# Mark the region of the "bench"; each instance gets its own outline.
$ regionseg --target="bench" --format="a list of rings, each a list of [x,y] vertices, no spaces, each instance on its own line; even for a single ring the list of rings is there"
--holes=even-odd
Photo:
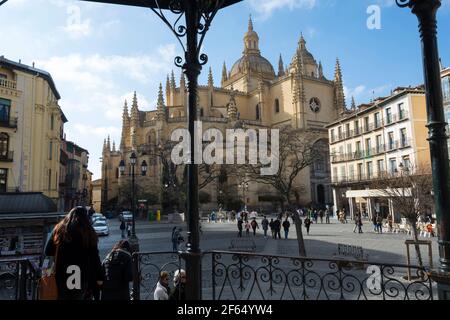
[[[232,239],[228,250],[237,251],[254,252],[256,249],[256,244],[253,238],[244,238],[240,237],[242,238],[236,238]]]
[[[334,255],[340,258],[343,257],[347,258],[350,257],[358,261],[358,262],[353,263],[349,263],[352,265],[358,267],[364,268],[364,263],[368,261],[368,254],[364,254],[364,250],[361,246],[357,246],[342,244],[338,243],[338,252]]]

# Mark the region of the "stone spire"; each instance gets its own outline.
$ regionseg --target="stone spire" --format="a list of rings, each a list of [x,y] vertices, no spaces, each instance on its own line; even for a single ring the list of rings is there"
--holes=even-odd
[[[213,82],[213,78],[212,71],[211,67],[209,67],[208,78],[208,87],[213,87],[214,83]]]
[[[278,77],[284,76],[285,75],[284,70],[284,65],[281,54],[280,54],[279,58],[278,69]]]
[[[352,96],[351,103],[351,108],[352,112],[354,110],[356,110],[356,105],[355,101],[354,96]]]
[[[104,139],[103,146],[103,154],[105,154],[107,149],[107,146],[106,139]]]
[[[126,147],[127,136],[128,138],[130,134],[130,119],[128,111],[127,100],[125,100],[123,109],[122,122],[122,132],[120,145],[120,149],[122,149]]]
[[[323,67],[321,62],[320,60],[318,70],[319,74],[320,75],[318,75],[320,79],[323,79],[324,78],[323,71]]]
[[[169,75],[167,75],[166,82],[166,94],[168,95],[170,92],[171,88],[170,84]]]
[[[108,135],[107,140],[107,150],[110,151],[111,149],[110,139],[110,135]]]
[[[259,37],[257,33],[253,30],[253,23],[250,14],[248,25],[248,29],[244,36],[244,54],[260,54],[259,47]]]
[[[131,126],[137,128],[139,125],[139,112],[137,99],[136,90],[134,93],[132,105],[131,112]]]
[[[343,86],[343,81],[341,68],[340,63],[338,58],[336,61],[335,71],[334,82],[335,99],[334,104],[335,102],[335,108],[340,112],[345,112],[346,108],[344,91]]]
[[[227,105],[227,113],[229,121],[233,121],[237,120],[237,107],[235,99],[235,92],[233,88],[234,87],[231,87],[230,94],[230,99],[228,104]]]
[[[180,88],[184,88],[183,89],[185,88],[185,78],[183,73],[181,73],[180,80]]]
[[[172,70],[171,74],[170,85],[172,89],[175,89],[176,87],[175,78],[173,70]]]
[[[228,79],[226,65],[224,60],[222,71],[222,78],[221,83],[223,87],[224,84]]]
[[[159,88],[157,104],[157,108],[156,115],[157,120],[161,121],[165,120],[166,109],[163,96],[162,88],[162,84],[160,82]]]
[[[251,14],[249,15],[248,28],[248,32],[254,31],[253,30],[253,23],[252,21]]]
[[[303,36],[302,32],[301,31],[301,35],[298,43],[300,51],[301,50],[305,50],[306,48],[306,41]]]
[[[113,141],[112,150],[114,152],[116,152],[116,148],[115,141]]]

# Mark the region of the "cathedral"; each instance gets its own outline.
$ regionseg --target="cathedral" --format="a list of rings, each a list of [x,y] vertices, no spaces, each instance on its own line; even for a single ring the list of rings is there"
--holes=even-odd
[[[247,31],[244,35],[242,57],[235,62],[229,71],[224,61],[220,86],[214,85],[211,67],[209,71],[207,85],[198,85],[198,119],[202,121],[203,129],[215,128],[225,133],[226,128],[263,129],[278,128],[289,126],[302,132],[313,133],[317,138],[317,142],[326,151],[322,160],[303,170],[295,181],[304,187],[299,202],[304,205],[315,204],[332,204],[330,169],[328,150],[328,134],[325,126],[334,121],[346,110],[342,76],[339,60],[336,61],[334,79],[330,80],[325,77],[322,66],[307,49],[305,38],[301,36],[289,65],[285,65],[280,54],[277,71],[269,61],[263,57],[259,48],[259,37],[250,18]],[[130,175],[119,175],[118,167],[121,160],[125,161],[127,167],[126,172],[130,172],[130,154],[134,151],[137,157],[137,171],[144,159],[149,166],[146,176],[137,175],[136,182],[143,189],[153,190],[157,194],[162,187],[162,169],[160,161],[152,155],[151,151],[158,147],[160,141],[169,140],[173,129],[186,128],[187,100],[188,96],[185,78],[182,74],[178,84],[173,73],[166,80],[164,93],[161,83],[159,89],[156,110],[148,111],[141,111],[135,94],[130,107],[126,100],[123,109],[122,135],[119,148],[111,144],[109,137],[104,141],[102,159],[102,203],[111,203],[118,198],[119,188]],[[251,182],[244,188],[245,177],[241,177],[242,181],[236,180],[228,184],[228,188],[249,207],[256,209],[267,208],[270,204],[263,201],[276,193],[270,186]],[[212,181],[202,191],[210,195],[210,203],[203,206],[204,210],[216,208],[223,190],[217,181]]]

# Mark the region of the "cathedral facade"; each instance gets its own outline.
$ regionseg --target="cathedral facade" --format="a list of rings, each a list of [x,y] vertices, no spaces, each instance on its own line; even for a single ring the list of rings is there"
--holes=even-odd
[[[209,69],[208,84],[198,87],[198,119],[202,121],[203,130],[215,128],[225,133],[225,129],[240,127],[246,129],[268,129],[289,126],[302,132],[316,135],[317,141],[328,152],[328,137],[326,125],[336,120],[345,109],[345,102],[341,69],[337,59],[333,81],[325,77],[322,66],[307,49],[305,39],[301,36],[289,65],[285,66],[280,54],[277,72],[268,60],[263,57],[259,48],[259,36],[254,30],[250,18],[247,31],[244,36],[244,50],[241,58],[233,64],[230,70],[223,64],[220,88],[214,84],[211,68]],[[167,76],[164,93],[161,83],[159,89],[156,110],[148,111],[141,111],[135,94],[130,107],[125,100],[123,111],[122,134],[119,148],[105,140],[103,148],[102,167],[102,202],[106,202],[117,197],[120,185],[130,177],[119,175],[118,169],[119,163],[123,159],[127,165],[128,173],[130,153],[134,151],[137,156],[137,170],[144,159],[148,165],[147,176],[137,176],[137,184],[144,188],[157,189],[163,187],[161,181],[162,169],[160,161],[152,155],[152,151],[164,140],[168,140],[173,130],[186,127],[187,119],[188,94],[186,80],[182,74],[178,86],[172,71],[171,77]],[[301,184],[304,191],[298,201],[304,205],[312,204],[332,204],[329,155],[324,153],[323,159],[303,170],[297,178],[296,183]],[[260,199],[276,193],[270,186],[250,182],[247,188],[240,188],[246,177],[240,177],[228,185],[247,206],[257,209],[267,205]],[[212,181],[202,190],[210,195],[210,208],[216,208],[222,189],[216,181]]]

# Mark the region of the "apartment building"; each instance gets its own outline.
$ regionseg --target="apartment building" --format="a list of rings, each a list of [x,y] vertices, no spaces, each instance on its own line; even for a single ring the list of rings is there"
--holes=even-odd
[[[441,70],[442,86],[443,98],[445,117],[447,123],[449,124],[450,122],[450,67],[445,69]],[[450,137],[450,125],[447,125],[447,137]],[[450,157],[450,139],[449,140],[448,138],[447,145],[448,143],[449,155],[449,159]]]
[[[425,101],[425,93],[423,87],[410,88],[399,87],[388,97],[378,99],[369,104],[365,104],[344,113],[340,119],[327,126],[329,134],[333,200],[335,209],[345,207],[352,217],[356,211],[365,212],[370,216],[376,211],[386,216],[395,210],[388,199],[372,198],[368,185],[372,179],[379,179],[405,169],[414,171],[414,168],[430,166],[430,153],[427,138],[428,134]]]
[[[42,192],[56,203],[58,202],[59,190],[60,169],[59,162],[61,141],[63,134],[63,127],[67,120],[58,104],[60,97],[50,73],[31,66],[9,60],[1,56],[0,61],[0,193],[9,192]]]

